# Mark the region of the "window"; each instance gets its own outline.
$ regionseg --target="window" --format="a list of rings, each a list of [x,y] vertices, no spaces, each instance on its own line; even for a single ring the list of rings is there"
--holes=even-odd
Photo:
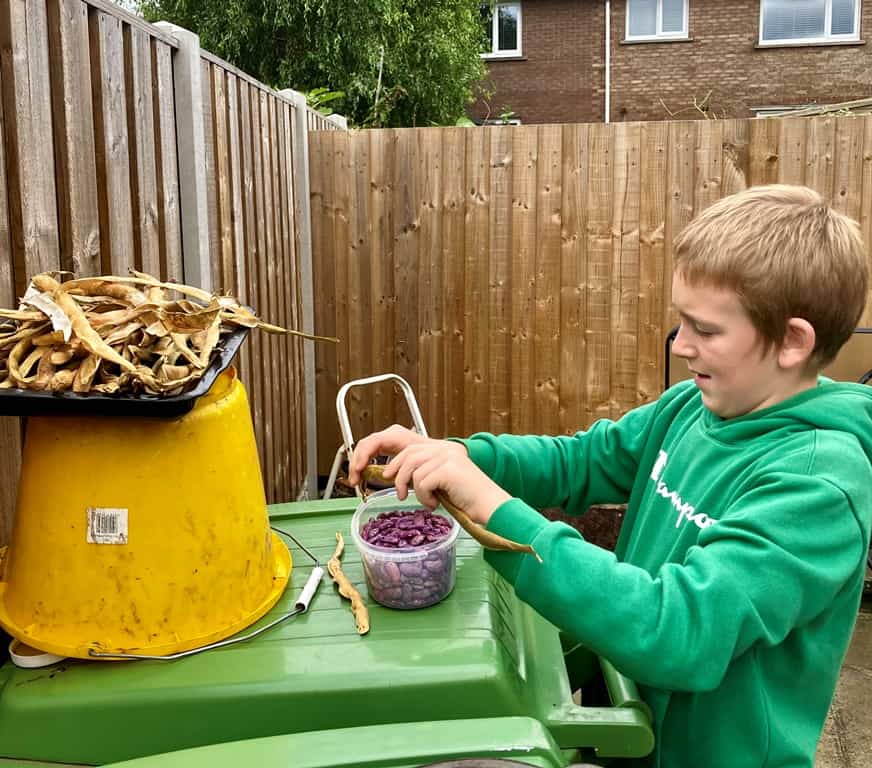
[[[760,37],[760,44],[817,43],[859,39],[859,22],[860,0],[761,0]]]
[[[686,39],[688,35],[688,8],[689,0],[627,0],[626,40],[645,40]]]
[[[481,4],[481,16],[485,31],[485,42],[482,57],[492,57],[521,56],[521,2],[490,2]]]

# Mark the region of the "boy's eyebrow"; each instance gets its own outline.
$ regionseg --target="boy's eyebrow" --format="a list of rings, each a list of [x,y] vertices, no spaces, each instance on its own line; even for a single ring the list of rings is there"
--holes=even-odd
[[[720,326],[718,324],[698,318],[691,314],[684,311],[678,310],[673,304],[673,309],[675,309],[680,318],[693,324],[698,326],[699,325],[705,326],[714,330],[720,330]]]

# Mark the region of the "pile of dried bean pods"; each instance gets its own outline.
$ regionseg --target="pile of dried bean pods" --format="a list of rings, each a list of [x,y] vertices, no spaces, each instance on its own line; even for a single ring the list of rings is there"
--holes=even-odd
[[[17,310],[0,309],[0,389],[20,389],[78,393],[176,395],[188,389],[204,374],[223,337],[239,327],[260,328],[271,333],[292,334],[314,339],[336,341],[266,324],[232,297],[215,295],[188,285],[162,282],[147,274],[135,272],[129,277],[105,276],[59,281],[53,273],[35,275]]]

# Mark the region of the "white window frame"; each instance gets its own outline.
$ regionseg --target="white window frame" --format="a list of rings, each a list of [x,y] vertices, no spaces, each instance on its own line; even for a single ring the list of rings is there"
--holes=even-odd
[[[807,37],[772,40],[766,40],[763,36],[764,26],[763,21],[765,0],[760,0],[758,45],[769,47],[823,44],[838,42],[855,42],[860,40],[859,31],[861,12],[861,0],[854,0],[854,30],[852,34],[834,35],[830,33],[832,18],[832,0],[825,0],[824,37]]]
[[[491,32],[492,48],[490,52],[484,52],[480,54],[483,59],[496,59],[510,57],[520,57],[522,54],[522,23],[523,12],[521,0],[506,0],[505,2],[501,1],[495,2],[493,5],[492,28]],[[498,43],[498,21],[499,17],[498,8],[501,6],[513,6],[517,7],[517,46],[515,49],[499,50],[492,50]]]
[[[626,10],[625,27],[625,41],[654,41],[685,40],[689,39],[689,8],[690,0],[683,0],[684,6],[684,11],[683,30],[679,32],[674,32],[662,33],[662,8],[663,0],[657,0],[656,31],[654,35],[636,35],[634,36],[630,34],[630,5],[628,1],[625,6]]]

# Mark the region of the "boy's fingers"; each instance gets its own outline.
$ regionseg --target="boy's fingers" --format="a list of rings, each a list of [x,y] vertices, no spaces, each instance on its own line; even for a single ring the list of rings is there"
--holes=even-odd
[[[395,455],[411,444],[425,440],[422,436],[415,432],[399,425],[394,425],[386,429],[372,434],[364,438],[354,447],[349,465],[349,481],[353,484],[359,482],[361,472],[372,460],[377,455]]]
[[[404,451],[393,458],[386,467],[385,478],[390,480],[393,476],[393,483],[397,492],[398,498],[402,500],[406,498],[411,482],[411,478],[414,467],[413,462],[409,461]]]
[[[415,490],[416,496],[420,502],[431,509],[435,508],[440,504],[435,494],[442,486],[439,470],[444,464],[442,457],[437,455],[418,465],[413,473],[412,480]]]

